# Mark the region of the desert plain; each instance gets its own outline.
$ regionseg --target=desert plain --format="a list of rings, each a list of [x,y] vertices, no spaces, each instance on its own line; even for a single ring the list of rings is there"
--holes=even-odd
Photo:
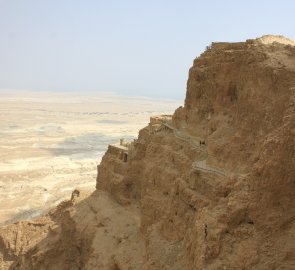
[[[152,99],[141,97],[125,97],[110,93],[82,94],[55,93],[24,91],[0,91],[0,224],[6,224],[35,217],[43,213],[63,200],[68,199],[75,188],[82,188],[90,191],[95,190],[96,168],[109,144],[118,142],[121,137],[130,140],[136,138],[139,129],[143,128],[148,123],[150,115],[167,114],[172,113],[175,108],[181,104],[177,101],[169,100]]]

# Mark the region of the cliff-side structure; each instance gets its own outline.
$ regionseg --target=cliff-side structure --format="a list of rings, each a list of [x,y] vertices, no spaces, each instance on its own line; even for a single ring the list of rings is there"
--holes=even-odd
[[[91,196],[75,190],[70,201],[64,202],[45,216],[34,221],[20,222],[0,229],[0,266],[4,269],[42,269],[163,270],[178,270],[259,269],[295,269],[295,182],[294,141],[295,123],[294,119],[295,85],[295,42],[281,36],[265,36],[261,38],[237,43],[212,43],[201,56],[195,59],[189,74],[185,104],[176,110],[172,116],[159,116],[151,118],[150,124],[139,132],[138,138],[130,147],[124,142],[109,147],[98,168],[97,189]]]

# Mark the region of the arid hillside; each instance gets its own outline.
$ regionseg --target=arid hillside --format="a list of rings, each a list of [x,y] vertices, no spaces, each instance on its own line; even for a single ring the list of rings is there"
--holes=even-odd
[[[294,145],[295,121],[295,43],[281,36],[265,36],[258,39],[235,43],[212,43],[201,56],[195,59],[189,74],[185,104],[176,110],[172,116],[167,115],[151,117],[150,124],[139,131],[138,140],[110,145],[98,168],[96,191],[90,195],[78,190],[74,191],[70,200],[62,203],[44,217],[30,221],[24,221],[0,228],[0,269],[11,269],[118,270],[202,270],[295,269],[295,149]]]

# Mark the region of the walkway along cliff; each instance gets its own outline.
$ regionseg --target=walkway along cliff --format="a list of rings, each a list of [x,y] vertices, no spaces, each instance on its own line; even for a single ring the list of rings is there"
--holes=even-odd
[[[294,138],[295,124],[294,113],[295,91],[295,42],[280,36],[265,36],[258,39],[235,43],[214,43],[199,57],[195,59],[189,75],[184,106],[177,109],[173,115],[155,116],[151,118],[149,126],[143,128],[135,141],[129,144],[122,141],[116,145],[110,145],[98,168],[96,191],[89,196],[76,191],[70,201],[65,202],[45,216],[36,220],[14,224],[0,229],[0,269],[62,269],[145,270],[246,269],[295,269],[295,185]]]

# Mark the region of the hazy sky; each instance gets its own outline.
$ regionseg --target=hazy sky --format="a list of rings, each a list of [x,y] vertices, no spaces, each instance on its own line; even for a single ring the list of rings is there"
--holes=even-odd
[[[188,70],[193,60],[197,56],[213,41],[239,41],[260,36],[264,34],[282,34],[295,40],[295,0],[213,0],[209,1],[171,0],[108,0],[103,1],[77,0],[0,0],[0,89],[24,89],[54,91],[113,91],[123,94],[153,96],[184,99]]]

